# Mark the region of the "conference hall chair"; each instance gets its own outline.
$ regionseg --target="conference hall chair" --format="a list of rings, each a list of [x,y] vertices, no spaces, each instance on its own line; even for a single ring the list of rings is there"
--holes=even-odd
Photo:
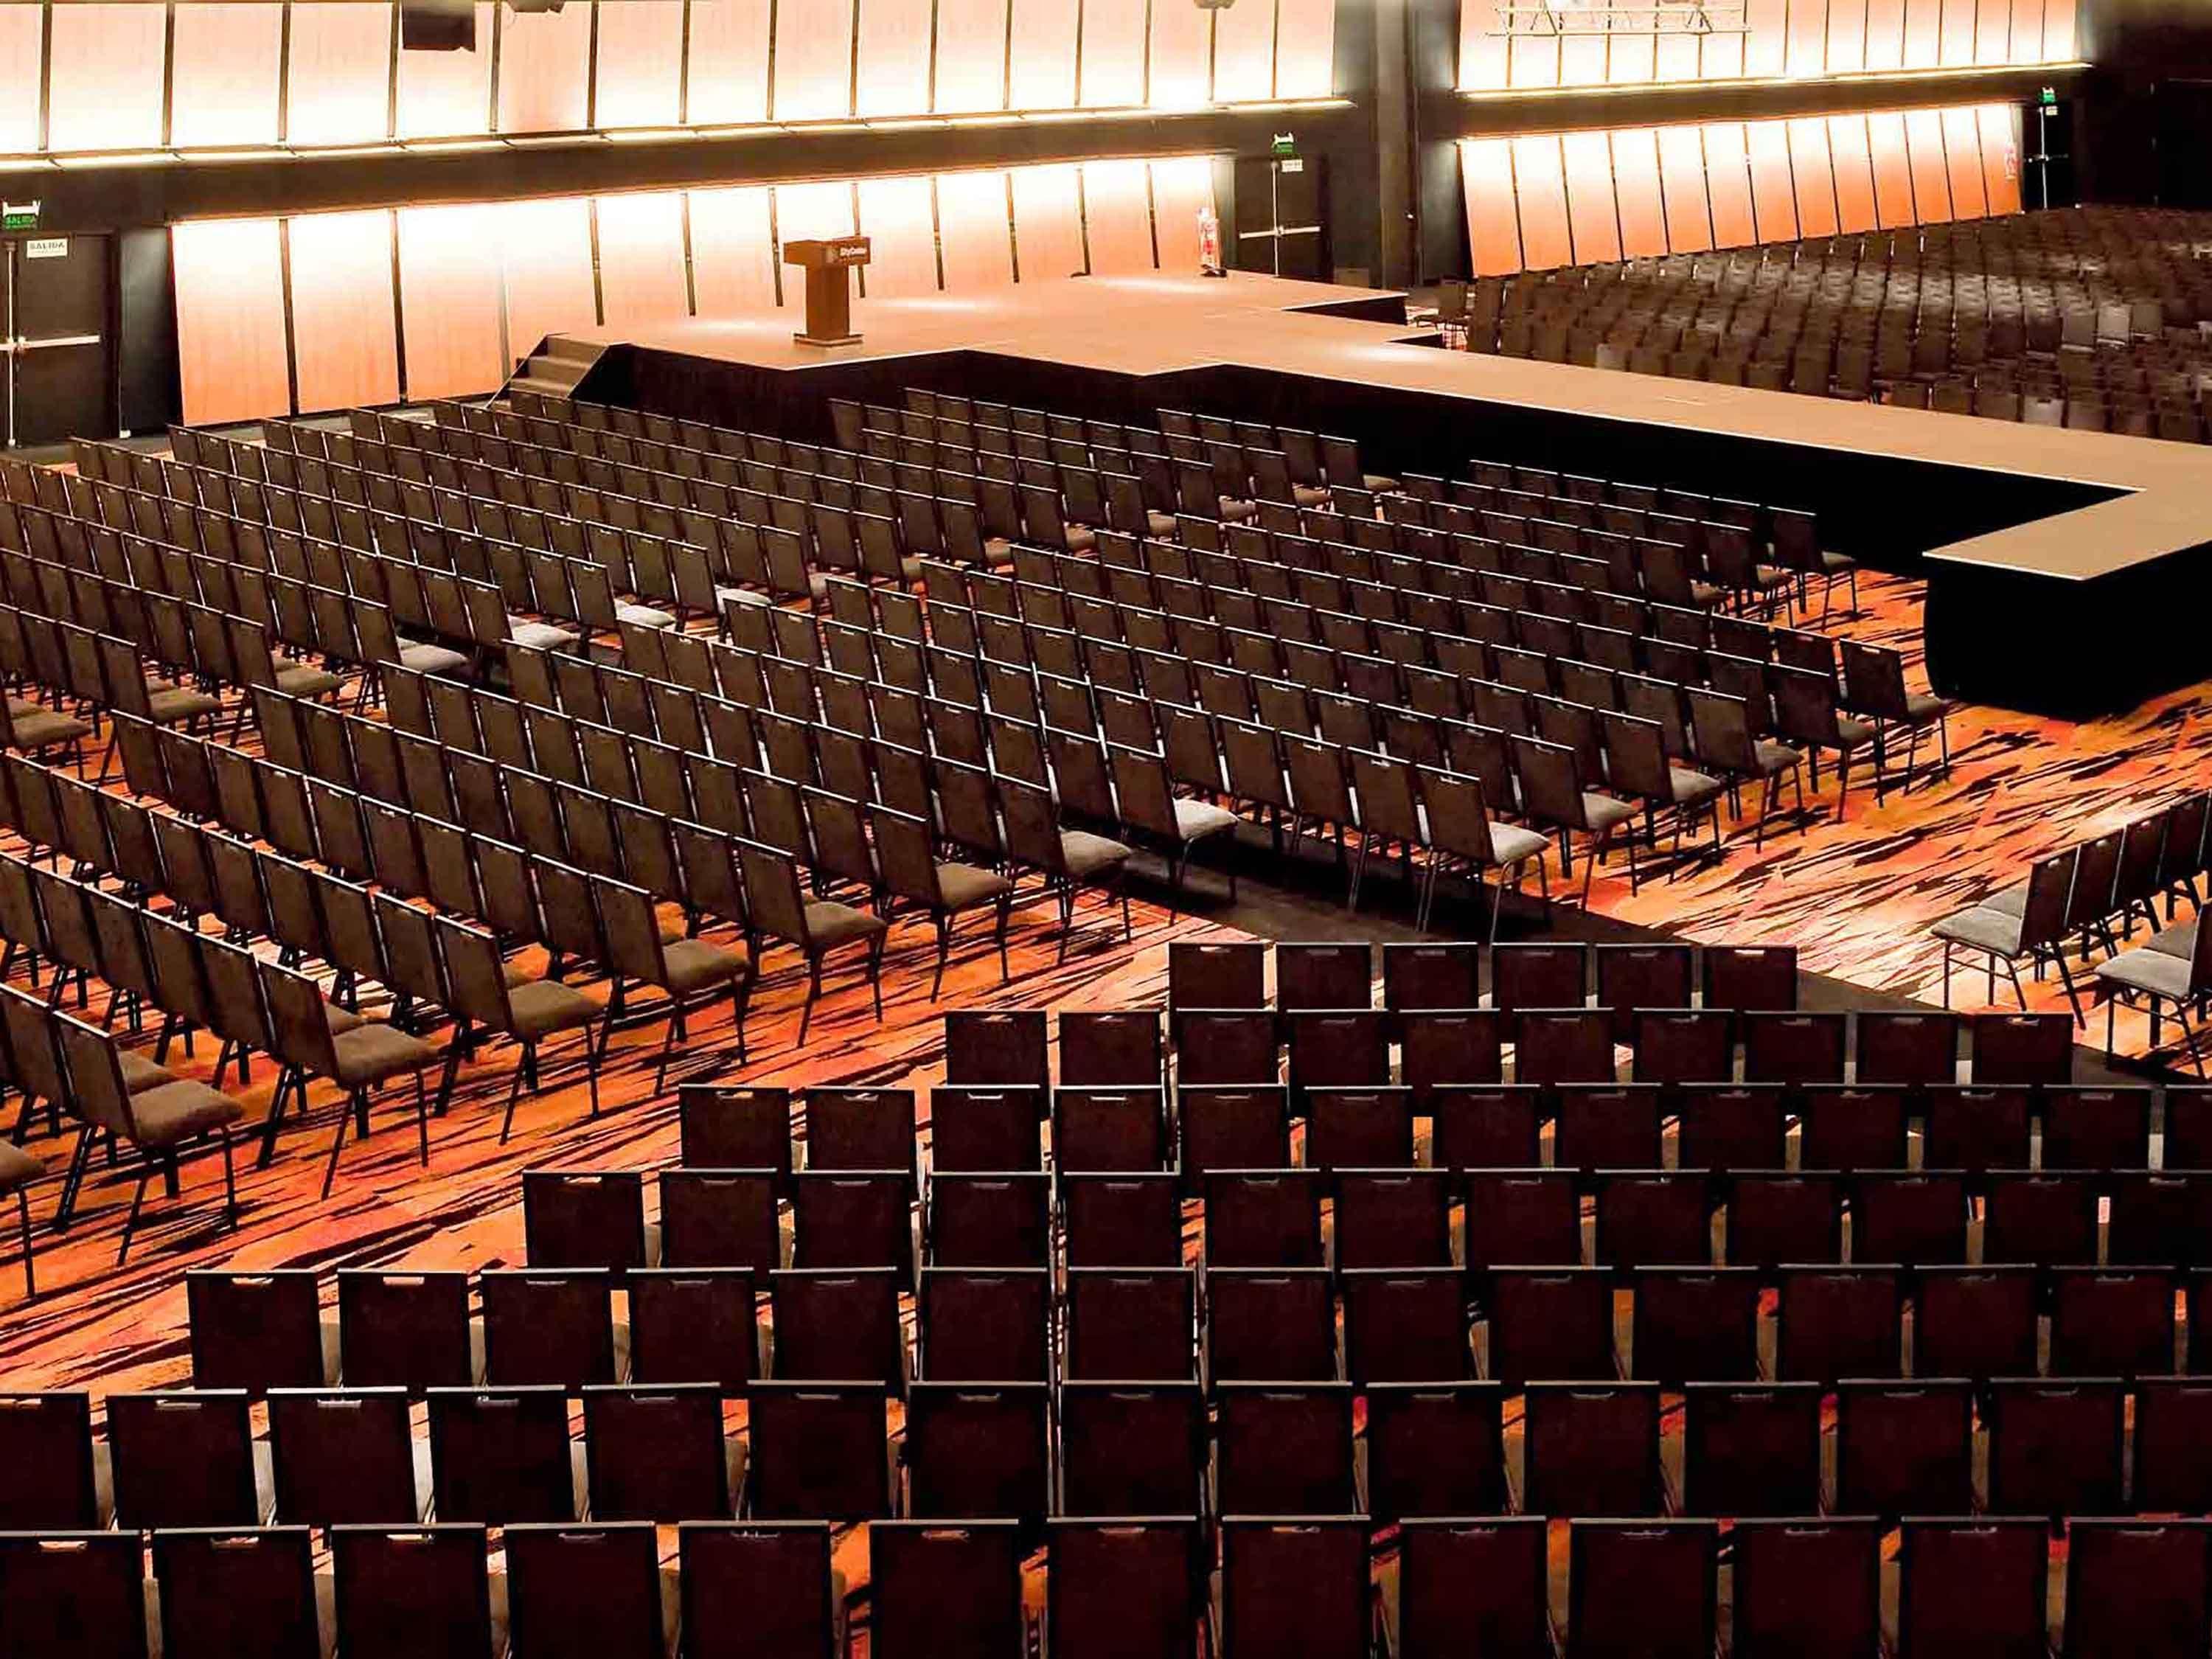
[[[796,1041],[802,1044],[820,991],[824,960],[830,952],[851,943],[863,945],[866,954],[866,971],[878,1021],[882,1018],[881,971],[886,923],[879,917],[831,900],[808,900],[800,886],[795,860],[774,848],[741,839],[737,848],[750,928],[797,945],[806,963],[810,982]]]
[[[1908,750],[1899,787],[1909,789],[1922,732],[1932,725],[1939,741],[1940,762],[1936,776],[1948,778],[1950,767],[1947,719],[1955,705],[1933,694],[1913,694],[1905,686],[1902,654],[1892,649],[1845,640],[1839,641],[1844,676],[1843,707],[1850,713],[1873,721],[1878,729],[1877,766],[1899,728],[1908,735]]]
[[[0,1198],[13,1197],[17,1211],[26,1295],[28,1299],[37,1296],[33,1236],[27,1188],[43,1171],[44,1166],[37,1158],[10,1143],[0,1142]]]
[[[1174,795],[1164,760],[1159,756],[1112,744],[1109,746],[1118,819],[1132,829],[1163,842],[1171,852],[1170,905],[1179,901],[1191,855],[1199,843],[1225,833],[1232,836],[1238,820],[1233,813],[1212,803]],[[1230,872],[1230,897],[1235,901],[1236,882],[1233,865]]]
[[[956,918],[964,912],[988,906],[994,911],[1002,984],[1011,978],[1006,938],[1014,886],[1007,877],[971,865],[935,859],[928,823],[878,805],[865,809],[884,888],[878,915],[888,915],[893,902],[903,902],[921,908],[929,915],[937,934],[936,965],[930,992],[933,1001],[940,989]]]

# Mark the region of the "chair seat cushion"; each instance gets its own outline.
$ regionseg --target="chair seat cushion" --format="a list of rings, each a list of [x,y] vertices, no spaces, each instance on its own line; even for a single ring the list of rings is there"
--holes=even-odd
[[[1906,697],[1907,719],[1912,725],[1920,725],[1937,720],[1948,714],[1954,705],[1948,700],[1936,696],[1915,694]]]
[[[200,718],[218,712],[222,706],[220,700],[206,693],[184,689],[173,690],[149,694],[148,702],[149,716],[156,722],[164,724],[181,722]]]
[[[1117,842],[1082,830],[1062,831],[1060,838],[1063,860],[1070,874],[1083,879],[1125,864],[1131,855],[1130,848]]]
[[[1633,804],[1606,796],[1586,793],[1582,797],[1586,825],[1592,830],[1603,831],[1634,817],[1638,809]]]
[[[2166,927],[2155,933],[2143,948],[2175,957],[2185,961],[2193,956],[2200,921],[2192,921],[2185,926]]]
[[[1402,489],[1402,483],[1399,478],[1387,475],[1363,474],[1363,483],[1365,489],[1374,493],[1395,493]]]
[[[366,1023],[361,1016],[334,1003],[325,1001],[324,1009],[326,1022],[334,1037],[355,1030]]]
[[[2028,896],[2028,884],[2024,881],[1982,900],[1980,908],[1995,910],[2009,916],[2020,917],[2025,915]]]
[[[428,1044],[381,1022],[366,1022],[348,1031],[334,1035],[332,1041],[337,1071],[337,1082],[349,1089],[368,1086],[399,1074],[423,1068],[437,1059],[437,1051]]]
[[[885,925],[879,917],[833,901],[812,901],[806,903],[805,914],[808,933],[816,949],[824,949],[885,932]]]
[[[2096,978],[2128,989],[2143,991],[2170,1000],[2184,1000],[2190,993],[2191,961],[2154,948],[2147,947],[2129,951],[2096,967]]]
[[[1298,507],[1321,507],[1328,504],[1331,498],[1328,491],[1325,487],[1292,483],[1292,503]]]
[[[1941,919],[1929,930],[1940,939],[2010,957],[2019,954],[2024,928],[2021,918],[1987,907],[1975,907]]]
[[[652,629],[664,629],[674,627],[678,620],[673,614],[650,605],[624,603],[617,605],[615,613],[618,623]]]
[[[663,945],[663,958],[668,977],[667,989],[680,996],[743,976],[750,968],[750,958],[743,950],[723,947],[701,939],[680,939]]]
[[[939,861],[935,867],[939,892],[947,908],[957,911],[994,902],[1012,890],[1012,883],[994,872],[957,862]]]
[[[131,1103],[140,1146],[158,1150],[172,1147],[207,1132],[240,1121],[244,1110],[234,1099],[194,1080],[176,1080],[131,1096]]]
[[[283,695],[310,699],[325,696],[339,689],[343,683],[338,676],[325,669],[305,664],[276,666],[272,664],[275,687]]]
[[[1837,741],[1835,746],[1846,752],[1873,742],[1877,735],[1877,729],[1874,722],[1838,715],[1836,722]]]
[[[1715,605],[1723,596],[1724,590],[1712,584],[1693,580],[1690,585],[1691,599],[1693,605],[1700,608],[1707,608]]]
[[[1236,523],[1246,522],[1257,517],[1257,504],[1249,500],[1242,500],[1224,496],[1219,498],[1219,516],[1224,522]]]
[[[1011,565],[1014,561],[1014,550],[1012,542],[1005,538],[991,537],[984,541],[983,547],[985,563],[993,568]]]
[[[1763,775],[1771,775],[1788,770],[1802,763],[1802,752],[1791,744],[1761,738],[1754,743],[1754,750],[1759,772]]]
[[[551,980],[535,980],[508,988],[508,1002],[514,1028],[512,1035],[523,1041],[534,1042],[551,1034],[589,1026],[601,1015],[602,1005],[570,987]]]
[[[1697,804],[1717,796],[1726,787],[1724,780],[1692,769],[1670,766],[1668,769],[1669,783],[1674,803],[1678,805]]]
[[[44,1166],[39,1158],[9,1142],[0,1140],[0,1192],[12,1191],[36,1178],[43,1172]]]
[[[1172,802],[1177,834],[1186,842],[1234,829],[1237,822],[1236,815],[1213,804],[1185,798],[1178,798]]]
[[[1072,524],[1066,526],[1065,538],[1066,550],[1073,553],[1091,553],[1097,548],[1097,537],[1093,531],[1086,527]]]
[[[400,665],[411,672],[431,675],[452,674],[467,667],[470,660],[467,655],[446,647],[434,644],[414,644],[402,647],[399,653]]]
[[[76,741],[88,735],[92,728],[85,720],[54,711],[40,710],[10,720],[15,744],[25,749],[42,748]]]
[[[1819,554],[1823,571],[1829,574],[1846,573],[1856,568],[1856,561],[1848,556],[1832,551],[1824,550]]]
[[[118,1048],[117,1055],[125,1091],[133,1095],[174,1080],[174,1075],[145,1054]]]
[[[1176,532],[1177,524],[1174,516],[1146,509],[1147,529],[1150,534],[1156,538],[1172,538]]]
[[[573,630],[546,623],[524,623],[517,624],[512,629],[509,637],[511,642],[529,648],[552,650],[564,649],[576,643],[579,636]]]
[[[1492,849],[1496,861],[1500,866],[1510,866],[1545,854],[1550,847],[1549,840],[1539,832],[1517,826],[1493,823],[1491,826]]]

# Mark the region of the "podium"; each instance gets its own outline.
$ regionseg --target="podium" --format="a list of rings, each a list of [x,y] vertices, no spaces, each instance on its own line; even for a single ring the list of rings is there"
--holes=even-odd
[[[857,343],[861,337],[851,329],[851,270],[871,263],[871,240],[864,236],[837,239],[792,240],[784,245],[784,263],[805,271],[805,328],[793,337],[800,343],[827,348]]]

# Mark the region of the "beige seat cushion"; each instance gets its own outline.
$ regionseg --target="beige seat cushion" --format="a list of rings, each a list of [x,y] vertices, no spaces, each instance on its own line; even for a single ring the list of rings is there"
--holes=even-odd
[[[85,720],[50,710],[41,710],[10,720],[16,744],[24,749],[43,748],[77,741],[89,733],[91,727]]]
[[[148,1056],[134,1051],[118,1048],[118,1056],[122,1077],[126,1091],[133,1095],[174,1080],[174,1075]]]
[[[1012,890],[1012,883],[994,872],[956,862],[939,862],[935,867],[940,893],[948,908],[957,911],[994,902]]]
[[[151,694],[149,698],[149,718],[160,724],[179,723],[204,717],[219,711],[222,706],[219,699],[198,690],[175,689]]]
[[[402,647],[399,653],[400,665],[412,672],[432,675],[451,674],[468,666],[470,659],[465,653],[435,644],[413,644]]]
[[[1173,803],[1177,831],[1182,840],[1188,842],[1234,829],[1237,822],[1234,814],[1221,807],[1195,799],[1178,798]]]
[[[535,1042],[550,1035],[588,1026],[599,1018],[603,1006],[577,990],[552,980],[535,980],[511,987],[507,994],[515,1037],[525,1042]]]
[[[1070,873],[1085,879],[1127,862],[1132,851],[1121,843],[1103,836],[1079,830],[1061,832],[1060,842],[1063,859]]]
[[[1292,489],[1293,503],[1299,507],[1311,507],[1327,505],[1331,498],[1328,491],[1325,487],[1293,483]]]
[[[698,939],[679,939],[664,945],[663,958],[668,976],[667,989],[679,996],[743,976],[750,968],[750,957],[742,949],[730,949]]]
[[[546,623],[526,623],[514,625],[509,635],[511,642],[529,648],[552,650],[564,649],[577,643],[579,635],[573,630]]]
[[[1949,943],[1993,952],[2008,958],[2020,954],[2024,930],[2023,918],[1986,907],[1975,907],[1939,920],[1929,930],[1935,936]]]
[[[133,1095],[131,1101],[139,1145],[154,1149],[167,1149],[207,1132],[240,1121],[244,1110],[234,1099],[194,1080],[176,1080]]]
[[[678,618],[670,612],[648,605],[624,603],[615,606],[617,623],[653,629],[665,629],[675,627]]]
[[[375,1085],[394,1076],[428,1066],[439,1057],[436,1048],[382,1022],[368,1022],[332,1037],[337,1067],[336,1081],[349,1090]]]
[[[1178,528],[1175,516],[1147,509],[1146,517],[1148,532],[1155,538],[1172,538]]]
[[[37,1178],[43,1171],[43,1165],[40,1159],[9,1142],[0,1140],[0,1192],[11,1191]]]
[[[276,688],[285,695],[311,699],[320,697],[338,690],[343,683],[338,676],[325,670],[309,665],[300,664],[273,667]]]
[[[1497,863],[1503,867],[1519,864],[1533,857],[1540,857],[1549,850],[1549,839],[1538,832],[1520,827],[1493,823],[1491,827],[1492,850]]]
[[[885,932],[885,925],[879,918],[848,906],[829,901],[808,902],[805,913],[808,933],[816,948],[823,949]]]

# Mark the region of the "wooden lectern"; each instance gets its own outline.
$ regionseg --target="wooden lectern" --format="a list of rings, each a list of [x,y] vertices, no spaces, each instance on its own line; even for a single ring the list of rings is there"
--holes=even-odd
[[[831,348],[859,343],[860,337],[851,329],[851,270],[871,263],[871,240],[865,237],[793,240],[784,244],[784,263],[805,271],[805,329],[793,337],[799,343]]]

